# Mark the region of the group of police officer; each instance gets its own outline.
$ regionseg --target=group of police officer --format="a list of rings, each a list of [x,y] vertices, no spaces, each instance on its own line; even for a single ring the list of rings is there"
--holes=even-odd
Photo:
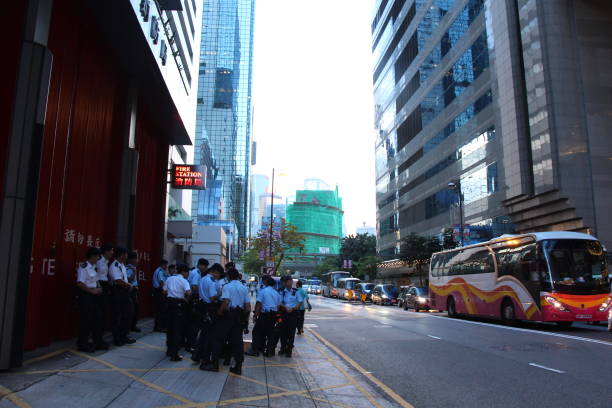
[[[236,374],[241,375],[244,354],[243,333],[247,333],[251,304],[249,289],[233,263],[228,263],[224,267],[216,263],[209,267],[207,259],[199,259],[196,267],[190,270],[186,264],[169,265],[164,259],[153,273],[153,296],[156,307],[155,330],[167,333],[167,355],[173,361],[183,360],[178,351],[182,348],[192,353],[191,359],[200,365],[200,369],[208,371],[218,371],[221,357],[224,365],[230,365],[232,357],[235,364],[229,369]],[[87,248],[86,261],[80,265],[77,275],[78,296],[81,315],[77,346],[80,351],[106,350],[109,346],[102,338],[108,307],[111,312],[114,345],[120,346],[136,342],[128,336],[130,331],[141,331],[136,326],[138,301],[137,254],[122,248],[114,248],[110,245],[105,245],[100,248]],[[281,347],[279,354],[291,357],[299,314],[305,300],[301,292],[293,287],[293,280],[289,275],[281,278],[282,288],[275,290],[275,279],[265,275],[262,280],[264,287],[258,292],[253,317],[254,326],[252,346],[246,354],[256,356],[262,353],[268,357],[274,356],[279,339]]]
[[[248,333],[248,324],[251,307],[249,289],[233,263],[228,263],[224,268],[218,263],[208,267],[209,262],[201,258],[194,269],[188,271],[186,265],[177,265],[178,274],[170,276],[168,263],[163,260],[154,274],[153,283],[157,309],[155,330],[167,332],[167,354],[173,362],[183,360],[178,351],[182,348],[192,353],[191,359],[200,365],[200,369],[208,371],[218,371],[221,357],[224,365],[230,365],[232,357],[235,363],[230,372],[241,375],[244,356],[243,333]],[[252,348],[245,354],[257,356],[261,351],[268,357],[274,356],[279,338],[281,343],[280,354],[291,357],[300,307],[304,301],[302,294],[292,287],[293,280],[289,276],[282,278],[283,287],[281,291],[274,290],[275,280],[266,275],[263,279],[265,286],[258,294],[253,317],[254,326]]]
[[[107,350],[109,346],[102,337],[109,312],[111,317],[111,327],[113,338],[113,343],[117,346],[135,343],[134,339],[129,336],[130,331],[140,332],[136,325],[138,313],[138,280],[136,271],[138,259],[137,254],[124,248],[115,248],[111,245],[104,245],[100,248],[88,248],[85,255],[87,260],[79,266],[77,273],[78,302],[80,311],[80,325],[77,345],[78,351],[91,352],[98,350]]]

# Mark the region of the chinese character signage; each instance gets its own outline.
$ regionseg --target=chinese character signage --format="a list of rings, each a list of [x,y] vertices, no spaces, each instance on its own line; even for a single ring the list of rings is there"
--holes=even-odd
[[[177,189],[181,189],[204,190],[206,187],[206,166],[196,165],[180,165],[174,164],[172,170],[172,179],[171,183],[173,188]]]

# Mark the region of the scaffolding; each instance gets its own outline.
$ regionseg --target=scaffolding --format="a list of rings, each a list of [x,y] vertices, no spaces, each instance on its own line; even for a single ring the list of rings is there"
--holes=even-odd
[[[342,201],[337,190],[300,190],[296,191],[295,201],[287,207],[286,214],[287,221],[297,227],[297,230],[305,236],[303,255],[336,255],[340,253],[343,225],[343,218]]]

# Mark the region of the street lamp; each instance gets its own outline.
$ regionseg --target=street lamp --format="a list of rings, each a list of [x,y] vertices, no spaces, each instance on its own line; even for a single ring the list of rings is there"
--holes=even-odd
[[[456,192],[458,195],[459,201],[460,223],[460,243],[463,248],[464,245],[464,231],[463,208],[463,203],[464,199],[463,194],[461,188],[461,184],[459,179],[449,181],[448,185],[449,189]]]

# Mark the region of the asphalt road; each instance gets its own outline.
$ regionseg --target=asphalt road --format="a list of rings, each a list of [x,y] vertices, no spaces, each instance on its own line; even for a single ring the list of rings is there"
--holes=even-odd
[[[409,403],[416,407],[612,407],[612,335],[602,326],[579,325],[568,329],[560,329],[553,325],[532,322],[510,327],[497,322],[477,319],[450,319],[444,313],[410,312],[396,307],[353,304],[337,300],[311,296],[312,312],[307,314],[306,326],[327,340]]]

